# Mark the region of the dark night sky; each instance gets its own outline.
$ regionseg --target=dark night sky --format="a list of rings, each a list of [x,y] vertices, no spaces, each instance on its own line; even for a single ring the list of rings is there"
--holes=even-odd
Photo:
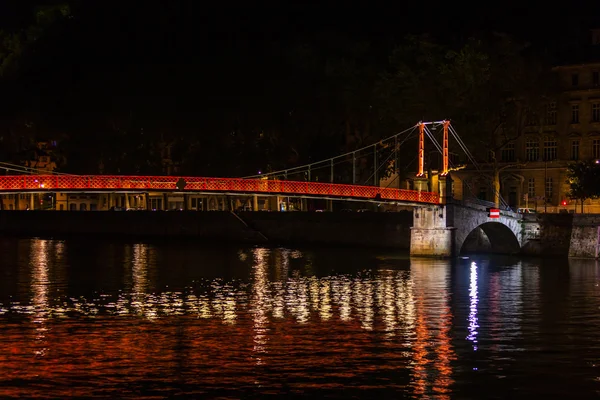
[[[98,39],[106,39],[106,33],[112,33],[125,41],[142,37],[148,41],[155,39],[146,35],[153,31],[155,36],[184,35],[201,43],[211,42],[220,44],[225,38],[277,38],[286,39],[324,30],[335,31],[373,40],[397,39],[407,32],[432,31],[448,35],[460,32],[467,33],[478,30],[499,30],[513,32],[532,39],[542,40],[571,34],[576,29],[600,24],[600,7],[577,7],[577,1],[558,7],[523,5],[527,2],[507,1],[494,3],[452,2],[367,2],[357,3],[336,1],[322,2],[295,1],[279,2],[225,2],[218,5],[193,0],[99,1],[80,0],[71,2],[80,22],[95,32]],[[10,28],[26,23],[30,16],[31,4],[43,4],[45,0],[0,0],[0,26]],[[81,40],[89,40],[89,35],[82,35]]]
[[[379,2],[360,3],[356,6],[348,6],[348,2],[224,2],[217,6],[198,0],[97,1],[81,0],[72,2],[74,17],[67,26],[47,39],[48,45],[37,50],[35,63],[22,78],[21,84],[34,91],[41,108],[55,120],[74,121],[111,108],[123,110],[145,110],[147,120],[160,111],[160,121],[172,126],[186,125],[188,120],[179,117],[185,114],[206,118],[216,109],[257,107],[249,97],[258,95],[267,80],[277,80],[287,73],[277,65],[286,47],[295,41],[309,39],[324,31],[371,41],[375,49],[373,56],[385,62],[394,43],[407,33],[432,32],[442,38],[465,37],[473,32],[501,30],[552,48],[559,40],[563,42],[592,26],[598,26],[591,10],[572,7],[564,10],[523,6],[516,2],[488,3],[460,8],[455,2],[395,2],[393,6]],[[26,25],[31,19],[31,4],[41,1],[0,0],[0,26],[10,29]]]

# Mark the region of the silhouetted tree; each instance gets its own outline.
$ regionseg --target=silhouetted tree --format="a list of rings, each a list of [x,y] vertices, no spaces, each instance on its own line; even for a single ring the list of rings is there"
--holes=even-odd
[[[588,199],[594,199],[600,197],[600,165],[595,163],[595,161],[580,161],[578,162],[569,164],[567,168],[567,182],[569,185],[569,191],[567,194],[568,197],[577,201],[581,201],[581,212],[584,213],[584,202]]]
[[[499,203],[500,171],[508,166],[499,165],[499,152],[508,144],[520,137],[525,131],[526,122],[531,112],[541,110],[552,94],[553,82],[550,68],[541,57],[533,52],[528,44],[519,42],[505,34],[496,34],[485,38],[472,38],[464,43],[452,46],[439,44],[426,37],[410,37],[394,51],[390,59],[390,71],[384,75],[379,87],[386,106],[387,116],[406,126],[417,119],[430,120],[451,119],[459,133],[479,162],[488,163],[492,171],[491,178],[495,193],[495,201]],[[540,111],[537,115],[544,116]]]

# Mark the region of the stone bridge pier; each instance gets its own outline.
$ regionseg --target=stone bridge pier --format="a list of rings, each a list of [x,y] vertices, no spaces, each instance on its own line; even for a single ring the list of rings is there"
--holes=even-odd
[[[515,254],[519,253],[524,241],[523,227],[521,215],[510,211],[500,211],[500,218],[490,218],[486,207],[475,204],[456,203],[415,207],[413,211],[413,225],[411,229],[410,256],[454,257],[470,249],[470,246],[476,245],[488,252],[502,254]]]

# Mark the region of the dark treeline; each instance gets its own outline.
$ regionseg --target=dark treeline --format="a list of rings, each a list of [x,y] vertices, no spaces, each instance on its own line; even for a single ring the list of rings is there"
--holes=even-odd
[[[328,29],[325,22],[309,33],[296,20],[280,19],[279,24],[249,15],[208,11],[199,1],[169,3],[101,2],[48,3],[11,10],[17,17],[1,22],[5,28],[0,33],[0,159],[17,163],[32,156],[37,140],[58,140],[58,150],[53,154],[62,172],[80,173],[163,174],[163,158],[170,158],[181,175],[242,176],[307,163],[370,144],[424,120],[450,118],[476,155],[488,161],[507,141],[519,135],[528,111],[542,107],[552,91],[551,65],[557,61],[546,46],[533,46],[519,34],[459,31],[457,35],[424,34],[422,29],[384,34],[361,35],[352,30]],[[413,144],[402,153],[408,169],[416,150]]]

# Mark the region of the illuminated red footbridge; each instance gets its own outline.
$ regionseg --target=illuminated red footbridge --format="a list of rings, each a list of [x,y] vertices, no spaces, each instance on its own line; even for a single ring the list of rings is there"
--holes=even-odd
[[[421,191],[346,184],[258,179],[189,177],[167,176],[120,176],[98,175],[0,175],[0,193],[81,192],[132,192],[136,193],[154,192],[213,193],[217,194],[308,197],[375,200],[385,202],[394,202],[436,204],[441,201],[438,193]]]

